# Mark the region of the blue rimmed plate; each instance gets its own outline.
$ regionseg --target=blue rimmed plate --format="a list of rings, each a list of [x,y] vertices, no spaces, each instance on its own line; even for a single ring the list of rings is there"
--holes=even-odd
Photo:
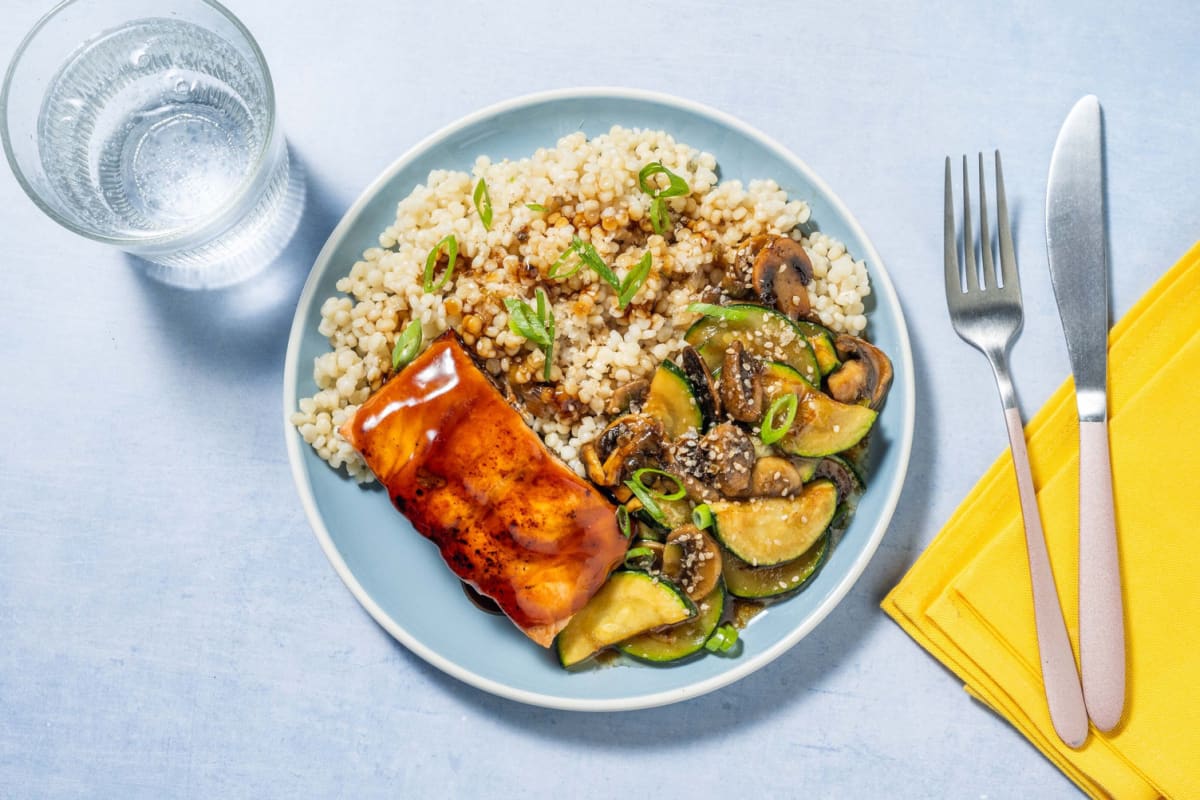
[[[290,335],[284,375],[283,408],[289,458],[303,506],[324,551],[344,582],[374,619],[405,646],[441,670],[485,691],[534,705],[579,710],[625,710],[673,703],[717,689],[757,670],[799,642],[845,596],[877,548],[897,502],[908,462],[914,423],[913,369],[907,330],[894,288],[871,242],[842,203],[803,162],[763,134],[722,112],[677,98],[641,91],[602,88],[558,91],[519,98],[477,112],[423,140],[378,177],[349,209],[322,249],[302,293]],[[606,132],[614,125],[665,130],[681,141],[717,156],[721,179],[774,178],[791,197],[807,200],[817,227],[844,242],[851,253],[867,262],[875,305],[868,318],[871,337],[894,361],[895,381],[872,438],[873,462],[867,490],[850,525],[820,574],[804,592],[759,614],[743,634],[744,649],[737,658],[706,657],[674,666],[616,668],[567,673],[551,654],[525,638],[504,618],[481,613],[465,598],[458,581],[442,563],[434,546],[415,532],[382,492],[364,489],[324,464],[287,421],[299,398],[313,394],[312,361],[329,347],[318,331],[321,304],[366,248],[376,246],[378,234],[394,220],[396,204],[434,169],[470,170],[477,155],[517,159],[554,144],[563,136],[581,129],[590,136]]]

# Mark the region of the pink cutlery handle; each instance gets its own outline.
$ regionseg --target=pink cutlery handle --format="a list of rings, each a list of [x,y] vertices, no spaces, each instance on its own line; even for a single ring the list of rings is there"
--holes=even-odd
[[[1083,692],[1089,717],[1098,729],[1106,732],[1116,727],[1122,717],[1125,694],[1125,650],[1123,606],[1117,544],[1107,421],[1080,421],[1079,526],[1079,634]]]
[[[1025,531],[1042,676],[1051,720],[1057,734],[1069,747],[1081,747],[1088,735],[1088,718],[1074,658],[1055,584],[1036,500],[1022,423],[1018,409],[1009,407],[1005,412]]]

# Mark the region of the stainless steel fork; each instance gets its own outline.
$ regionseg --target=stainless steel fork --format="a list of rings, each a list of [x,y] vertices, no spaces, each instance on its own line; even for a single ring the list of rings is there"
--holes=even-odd
[[[1009,371],[1008,356],[1010,345],[1023,323],[1022,299],[1004,189],[1000,153],[995,151],[995,174],[1000,274],[995,273],[989,229],[983,155],[979,153],[980,249],[982,270],[977,270],[972,232],[968,161],[963,156],[963,252],[965,271],[959,265],[950,157],[945,164],[945,292],[953,327],[961,338],[985,354],[995,375],[1007,425],[1024,524],[1042,675],[1052,726],[1068,747],[1079,748],[1087,738],[1088,724],[1079,677],[1058,598],[1036,500],[1021,419]]]

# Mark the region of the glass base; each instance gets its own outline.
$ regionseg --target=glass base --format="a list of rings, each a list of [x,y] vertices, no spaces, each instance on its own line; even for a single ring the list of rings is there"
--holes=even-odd
[[[155,280],[174,286],[191,289],[215,289],[238,283],[255,275],[275,260],[287,245],[295,233],[304,209],[306,193],[303,167],[285,152],[268,186],[253,209],[243,216],[221,235],[199,245],[169,252],[139,252],[133,249],[128,251],[147,261],[146,274]]]

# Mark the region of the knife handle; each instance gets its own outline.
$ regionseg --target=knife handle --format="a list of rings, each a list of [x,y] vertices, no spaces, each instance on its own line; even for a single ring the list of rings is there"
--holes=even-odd
[[[1024,526],[1034,609],[1034,616],[1042,678],[1052,725],[1061,739],[1072,748],[1081,748],[1088,735],[1088,719],[1077,670],[1056,588],[1038,508],[1020,413],[1016,407],[1005,407],[1005,413]]]
[[[1079,634],[1083,692],[1089,717],[1099,730],[1107,732],[1116,727],[1122,717],[1125,694],[1125,647],[1124,622],[1107,426],[1107,421],[1080,421],[1079,506]]]

